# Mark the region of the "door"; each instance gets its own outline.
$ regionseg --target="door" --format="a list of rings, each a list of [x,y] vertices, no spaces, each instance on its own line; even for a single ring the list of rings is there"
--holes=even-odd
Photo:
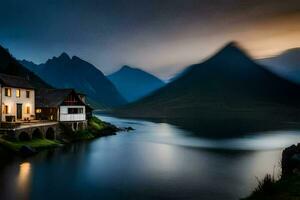
[[[17,104],[17,117],[18,121],[20,119],[22,119],[22,104]]]

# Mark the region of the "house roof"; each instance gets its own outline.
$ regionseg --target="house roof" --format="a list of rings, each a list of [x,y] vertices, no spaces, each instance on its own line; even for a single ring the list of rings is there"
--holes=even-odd
[[[0,83],[4,86],[12,87],[16,88],[33,89],[35,88],[25,79],[26,78],[10,75],[0,73]]]
[[[62,104],[65,99],[74,91],[75,92],[73,89],[42,89],[36,92],[36,107],[57,107]]]
[[[78,93],[73,89],[43,89],[36,91],[35,99],[36,101],[36,107],[43,108],[52,108],[60,106],[69,95],[73,92],[77,94],[78,96]],[[88,105],[83,102],[82,102],[80,98],[78,98],[86,107],[92,110],[92,108]]]

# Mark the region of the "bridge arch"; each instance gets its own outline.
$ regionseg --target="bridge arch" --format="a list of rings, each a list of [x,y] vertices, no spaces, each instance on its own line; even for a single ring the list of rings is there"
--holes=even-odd
[[[53,128],[51,127],[50,126],[47,130],[45,135],[46,139],[54,140],[55,138],[55,132]]]
[[[32,133],[32,139],[40,139],[44,138],[44,136],[42,132],[39,128],[36,128]]]

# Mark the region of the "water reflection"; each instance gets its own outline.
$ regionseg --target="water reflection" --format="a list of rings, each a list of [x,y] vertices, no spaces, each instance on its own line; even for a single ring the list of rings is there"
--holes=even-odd
[[[143,140],[144,141],[164,144],[184,146],[185,147],[190,147],[212,149],[240,150],[264,150],[281,149],[296,143],[300,140],[300,134],[299,130],[284,130],[276,131],[260,132],[256,132],[242,136],[230,138],[215,139],[211,138],[207,138],[201,137],[196,135],[191,132],[181,129],[173,125],[166,123],[154,123],[146,121],[138,120],[134,120],[117,118],[106,116],[99,116],[100,118],[115,124],[122,127],[130,126],[130,124],[135,124],[134,128],[137,129],[132,133],[136,132],[140,133],[140,132],[144,133],[134,137],[133,139]],[[153,133],[154,134],[159,137],[153,137]]]
[[[5,181],[6,190],[2,191],[0,186],[0,199],[41,199],[45,200],[60,199],[103,199],[107,200],[122,199],[177,199],[181,200],[190,199],[203,199],[207,200],[222,199],[231,200],[247,196],[257,184],[256,176],[260,179],[267,173],[279,173],[279,164],[282,148],[300,140],[299,132],[284,131],[252,134],[244,137],[216,140],[196,137],[189,132],[167,123],[155,123],[139,120],[131,120],[106,117],[100,117],[104,120],[122,127],[132,126],[135,130],[129,133],[124,133],[87,142],[82,142],[43,152],[21,164],[17,160],[7,164],[4,170],[0,170],[0,183]],[[19,197],[16,193],[20,193]]]
[[[17,180],[18,190],[18,194],[21,198],[19,199],[25,199],[23,200],[29,199],[30,186],[31,182],[31,165],[29,162],[25,162],[21,164],[20,163],[19,170],[19,174]]]

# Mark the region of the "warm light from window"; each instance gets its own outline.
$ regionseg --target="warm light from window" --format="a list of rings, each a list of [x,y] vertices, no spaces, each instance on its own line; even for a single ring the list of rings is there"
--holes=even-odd
[[[5,96],[10,97],[11,97],[11,88],[5,88]]]
[[[21,97],[21,90],[20,89],[16,89],[16,97],[19,98]]]
[[[30,114],[30,106],[27,106],[26,109],[26,113],[29,114]]]
[[[40,109],[36,109],[36,113],[41,113],[43,111]]]
[[[9,110],[8,112],[8,105],[4,105],[3,110],[3,114],[8,114]]]

